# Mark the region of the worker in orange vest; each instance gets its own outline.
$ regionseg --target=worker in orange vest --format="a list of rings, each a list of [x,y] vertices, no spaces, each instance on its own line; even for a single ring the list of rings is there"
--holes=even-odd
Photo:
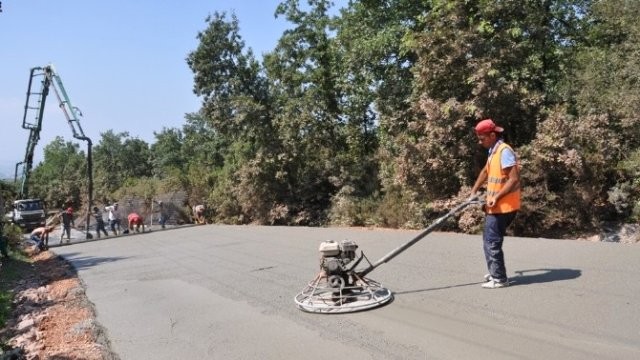
[[[476,181],[471,190],[471,195],[475,196],[479,189],[486,184],[487,188],[485,207],[485,222],[483,236],[483,247],[489,273],[485,275],[485,282],[481,287],[491,289],[502,288],[509,285],[502,247],[507,227],[511,224],[520,208],[521,195],[520,184],[519,167],[516,155],[512,148],[503,141],[502,136],[504,129],[496,125],[492,119],[486,119],[479,122],[475,127],[475,131],[479,144],[488,150],[488,158],[486,164],[480,172]]]

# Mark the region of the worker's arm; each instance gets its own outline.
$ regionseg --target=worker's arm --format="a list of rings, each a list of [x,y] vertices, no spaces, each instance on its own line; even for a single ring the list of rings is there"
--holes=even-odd
[[[474,196],[480,188],[482,186],[486,183],[488,177],[487,168],[485,167],[484,166],[479,174],[477,179],[471,190],[471,196]]]

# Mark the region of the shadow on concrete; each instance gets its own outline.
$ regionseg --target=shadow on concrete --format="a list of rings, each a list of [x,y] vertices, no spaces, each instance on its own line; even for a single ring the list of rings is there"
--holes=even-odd
[[[519,270],[514,272],[518,275],[510,278],[514,285],[526,285],[539,283],[543,283],[575,279],[581,276],[581,270],[564,268],[562,269],[551,269],[546,268],[540,269]]]
[[[64,255],[64,260],[71,265],[76,272],[81,269],[85,269],[96,266],[101,264],[114,262],[120,260],[127,259],[127,257],[78,257],[79,253],[72,253]]]
[[[509,278],[511,285],[509,286],[526,285],[575,279],[581,276],[581,270],[571,269],[530,269],[528,270],[519,270],[514,272],[518,275],[517,276]],[[396,292],[392,293],[395,295],[400,295],[424,292],[450,289],[460,287],[473,286],[482,284],[485,282],[473,282],[469,283],[459,284],[437,287],[415,290],[411,290]],[[526,275],[524,273],[532,273]]]

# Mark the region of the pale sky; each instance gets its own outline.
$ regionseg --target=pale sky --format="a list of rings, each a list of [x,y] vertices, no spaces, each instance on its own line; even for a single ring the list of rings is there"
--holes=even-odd
[[[197,48],[196,34],[205,29],[205,18],[216,11],[236,14],[239,21],[240,33],[246,45],[258,57],[274,48],[283,31],[291,26],[282,18],[275,19],[274,12],[281,0],[197,0],[179,1],[157,0],[2,0],[2,11],[0,15],[0,120],[2,127],[0,134],[0,176],[13,178],[15,164],[23,159],[29,133],[22,126],[30,68],[53,64],[61,78],[72,104],[83,112],[80,122],[85,134],[98,144],[101,133],[111,129],[117,133],[125,131],[151,144],[154,140],[153,131],[159,132],[165,127],[181,127],[184,123],[184,114],[198,110],[201,101],[192,93],[193,76],[185,61],[188,53]],[[47,99],[41,136],[36,153],[36,163],[42,159],[42,149],[57,136],[61,136],[67,141],[77,142],[86,151],[85,143],[75,139],[53,93]]]

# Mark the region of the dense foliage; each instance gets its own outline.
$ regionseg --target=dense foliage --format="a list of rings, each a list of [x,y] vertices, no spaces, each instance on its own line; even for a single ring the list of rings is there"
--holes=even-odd
[[[524,206],[514,228],[516,234],[568,236],[602,226],[603,222],[627,222],[640,220],[640,27],[640,2],[624,0],[353,0],[339,10],[328,0],[284,0],[273,12],[291,23],[273,50],[257,58],[242,40],[240,22],[233,14],[215,13],[207,17],[196,48],[185,57],[194,75],[194,93],[202,99],[201,111],[187,115],[182,128],[162,128],[153,144],[107,129],[94,149],[95,200],[105,202],[135,188],[149,199],[163,192],[186,190],[189,204],[208,204],[211,220],[224,223],[373,225],[397,227],[423,227],[439,210],[438,204],[466,195],[484,161],[484,151],[477,147],[472,128],[476,122],[488,116],[506,128],[506,138],[520,156],[524,188]],[[53,204],[71,200],[79,206],[86,202],[85,155],[78,147],[59,138],[45,148],[45,160],[34,169],[32,191]],[[480,217],[470,217],[456,225],[459,230],[475,231]]]

